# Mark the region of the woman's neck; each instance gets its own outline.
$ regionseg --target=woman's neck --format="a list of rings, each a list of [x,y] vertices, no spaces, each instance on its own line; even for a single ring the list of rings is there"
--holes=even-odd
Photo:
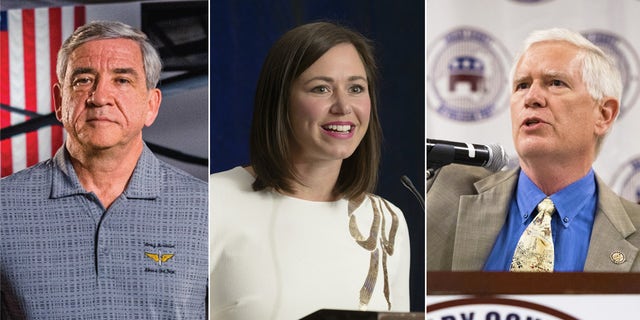
[[[339,196],[335,194],[335,186],[337,182],[341,166],[343,161],[332,161],[328,162],[294,163],[294,168],[297,175],[297,180],[292,181],[293,192],[284,194],[302,199],[313,201],[333,201],[338,200]]]

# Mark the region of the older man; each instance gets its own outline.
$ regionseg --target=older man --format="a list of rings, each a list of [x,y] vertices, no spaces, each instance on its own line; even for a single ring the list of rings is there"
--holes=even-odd
[[[602,140],[618,115],[622,87],[619,73],[611,60],[598,48],[579,34],[565,29],[552,29],[533,32],[525,42],[525,49],[516,61],[513,71],[510,106],[513,138],[521,168],[492,174],[486,169],[453,165],[442,168],[428,186],[427,201],[427,270],[540,271],[604,271],[615,272],[640,271],[640,231],[640,206],[619,197],[598,178],[592,167]]]
[[[53,158],[2,179],[0,263],[3,316],[19,319],[148,319],[202,319],[206,318],[207,264],[207,184],[157,159],[142,141],[142,129],[155,121],[161,101],[161,91],[156,88],[161,68],[160,57],[145,35],[127,25],[116,22],[93,22],[77,29],[65,42],[59,52],[57,68],[58,82],[53,88],[56,114],[67,134],[66,142]]]

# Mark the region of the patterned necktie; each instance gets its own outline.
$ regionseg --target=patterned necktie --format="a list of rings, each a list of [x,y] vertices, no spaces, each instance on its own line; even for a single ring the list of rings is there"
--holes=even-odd
[[[546,198],[538,204],[538,214],[524,231],[516,247],[511,265],[511,271],[520,272],[553,272],[554,258],[554,247],[552,239],[551,226],[551,218],[554,211],[554,205],[550,198]]]

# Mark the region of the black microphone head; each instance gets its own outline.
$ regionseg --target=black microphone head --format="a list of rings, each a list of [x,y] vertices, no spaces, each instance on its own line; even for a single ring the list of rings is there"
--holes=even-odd
[[[509,163],[509,158],[502,146],[496,144],[487,145],[490,154],[488,162],[483,166],[493,172],[497,172]]]
[[[411,186],[412,187],[414,186],[412,182],[408,176],[404,175],[401,176],[401,181],[404,186],[407,187]]]

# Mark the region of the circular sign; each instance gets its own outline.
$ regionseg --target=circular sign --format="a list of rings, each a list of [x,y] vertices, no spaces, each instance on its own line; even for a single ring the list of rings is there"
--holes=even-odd
[[[457,121],[476,121],[489,118],[506,108],[508,104],[509,84],[508,75],[511,58],[503,45],[487,33],[473,28],[465,27],[450,31],[434,42],[428,50],[427,63],[427,81],[428,85],[427,96],[427,106],[441,115]]]

